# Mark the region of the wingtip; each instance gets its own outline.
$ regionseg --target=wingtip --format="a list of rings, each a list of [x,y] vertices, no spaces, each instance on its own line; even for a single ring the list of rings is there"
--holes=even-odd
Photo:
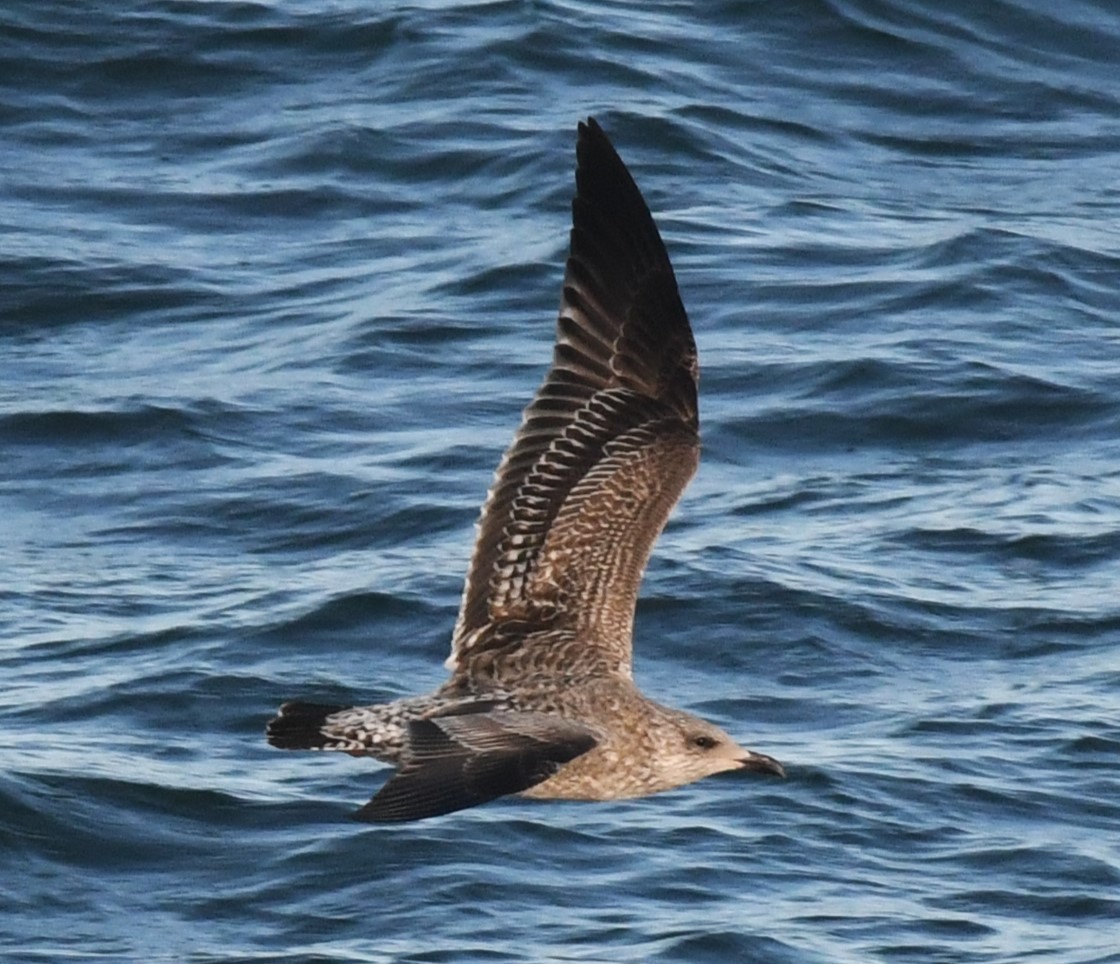
[[[581,146],[585,148],[596,144],[605,145],[614,153],[614,148],[610,138],[595,117],[589,115],[585,121],[579,121],[577,129],[577,155]]]
[[[374,823],[378,824],[411,822],[420,819],[417,815],[405,809],[391,809],[379,804],[377,798],[376,797],[357,810],[347,815],[350,820],[362,823]]]

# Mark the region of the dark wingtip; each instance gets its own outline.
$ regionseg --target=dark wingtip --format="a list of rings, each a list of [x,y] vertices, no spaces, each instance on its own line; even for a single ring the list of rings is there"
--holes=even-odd
[[[420,818],[403,809],[390,809],[377,804],[375,798],[367,804],[355,811],[347,815],[350,820],[363,823],[401,823],[414,821]]]
[[[578,131],[581,136],[586,136],[590,134],[602,136],[606,136],[597,120],[594,116],[588,116],[586,121],[580,121],[578,125]]]

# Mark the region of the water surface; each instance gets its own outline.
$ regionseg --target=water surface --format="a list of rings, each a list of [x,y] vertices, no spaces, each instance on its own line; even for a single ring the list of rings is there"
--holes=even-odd
[[[1120,18],[1110,4],[840,2],[359,4],[351,2],[121,2],[104,11],[43,0],[17,0],[0,11],[0,572],[0,846],[4,852],[0,954],[6,960],[1030,962],[1120,962],[1120,432],[1120,92],[1114,75]],[[263,743],[263,725],[281,699],[379,700],[439,684],[479,505],[495,465],[548,361],[566,241],[576,122],[591,113],[608,129],[646,194],[668,244],[699,344],[704,461],[650,563],[638,616],[637,678],[650,694],[707,716],[788,766],[787,781],[717,778],[647,801],[592,805],[507,801],[408,827],[366,827],[345,819],[383,779],[366,761],[275,752]]]

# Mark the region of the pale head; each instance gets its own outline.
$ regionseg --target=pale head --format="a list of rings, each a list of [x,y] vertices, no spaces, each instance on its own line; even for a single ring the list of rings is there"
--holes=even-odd
[[[653,785],[646,792],[655,792],[683,785],[720,772],[742,770],[785,776],[784,770],[779,762],[771,757],[747,749],[739,745],[723,729],[701,718],[682,711],[658,706],[658,712],[651,717],[648,733],[652,751],[647,759],[648,778]]]

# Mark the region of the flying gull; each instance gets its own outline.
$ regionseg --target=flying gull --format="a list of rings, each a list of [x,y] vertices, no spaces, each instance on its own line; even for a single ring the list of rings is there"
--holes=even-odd
[[[543,799],[604,800],[639,797],[680,786],[721,771],[742,770],[783,775],[782,765],[769,756],[742,748],[722,729],[694,715],[653,702],[637,689],[631,673],[632,627],[639,584],[652,547],[699,461],[696,347],[665,247],[637,185],[595,119],[579,124],[573,221],[552,365],[527,411],[485,500],[447,664],[452,678],[433,693],[360,708],[289,701],[268,725],[268,741],[283,749],[338,750],[395,764],[398,769],[355,818],[375,822],[408,821],[445,814],[511,794]]]

